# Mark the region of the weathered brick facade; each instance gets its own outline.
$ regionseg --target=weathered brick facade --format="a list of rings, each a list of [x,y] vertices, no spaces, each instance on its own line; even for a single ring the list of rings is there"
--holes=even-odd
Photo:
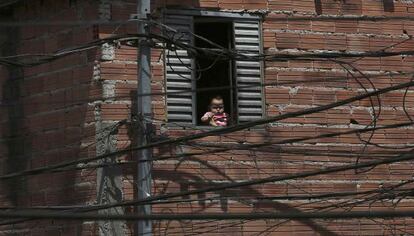
[[[95,49],[85,52],[77,53],[52,62],[29,68],[1,67],[1,149],[1,158],[2,174],[50,165],[87,156],[95,155],[95,145],[96,127],[93,100],[101,96],[101,86],[94,80],[94,68],[98,57]],[[55,173],[15,179],[1,182],[2,193],[1,198],[1,206],[12,206],[27,207],[51,205],[67,205],[90,204],[96,202],[96,174],[94,170]],[[1,56],[31,53],[51,53],[60,49],[89,42],[99,37],[94,26],[38,26],[28,25],[23,27],[9,28],[2,28],[3,42]],[[28,1],[2,9],[2,16],[8,14],[3,19],[9,21],[59,21],[96,20],[98,16],[97,4],[89,1],[74,3],[74,1]],[[74,235],[78,232],[88,235],[95,231],[93,225],[87,222],[81,223],[76,222],[56,223],[49,221],[30,221],[19,225],[2,227],[2,235],[56,235],[60,234]]]
[[[135,105],[137,81],[137,49],[121,44],[100,47],[77,53],[40,65],[27,68],[0,66],[0,153],[1,175],[9,173],[103,154],[135,146],[136,127],[131,120]],[[295,52],[343,52],[398,51],[411,50],[414,44],[410,38],[414,33],[414,21],[398,19],[375,21],[343,17],[369,16],[414,17],[414,1],[362,0],[176,0],[152,1],[154,12],[163,7],[198,8],[226,11],[249,11],[263,14],[263,44],[265,53]],[[333,166],[354,163],[361,153],[360,162],[387,155],[394,155],[406,149],[390,149],[414,143],[414,129],[406,128],[378,130],[370,141],[382,147],[368,145],[366,149],[356,134],[311,140],[259,150],[237,151],[158,161],[153,164],[153,194],[183,191],[209,186],[214,184],[298,173]],[[199,201],[153,205],[153,212],[170,213],[204,213],[223,212],[227,213],[316,211],[333,210],[411,210],[414,206],[412,198],[353,203],[368,198],[364,194],[325,199],[306,199],[256,200],[260,198],[376,190],[412,179],[412,162],[405,162],[379,166],[367,172],[357,174],[352,171],[253,186],[188,197]],[[410,81],[411,77],[413,56],[403,56],[344,59],[356,67],[343,67],[336,62],[327,60],[290,60],[265,63],[264,83],[282,83],[265,87],[266,115],[273,116],[338,101],[364,92],[361,84],[370,91]],[[74,170],[28,176],[1,182],[0,206],[20,207],[80,205],[102,204],[135,198],[136,163],[130,163],[137,158],[133,154],[117,158],[128,163],[115,167],[81,169],[82,163]],[[294,221],[272,220],[188,221],[154,222],[154,235],[165,235],[409,235],[414,234],[413,220],[409,218],[393,219],[306,220]],[[369,98],[322,112],[287,119],[254,129],[201,139],[196,142],[229,143],[249,143],[274,142],[296,137],[304,137],[365,127],[372,122],[373,112]],[[136,32],[136,23],[131,23],[120,25],[82,25],[23,26],[11,28],[0,28],[0,56],[34,53],[50,53],[111,35]],[[136,11],[135,0],[74,1],[70,0],[48,1],[33,0],[19,2],[0,10],[4,19],[18,21],[55,21],[128,20]],[[128,235],[133,233],[133,225],[128,223],[30,220],[0,227],[0,235]],[[403,109],[404,89],[381,95],[381,105],[373,98],[374,105],[382,109],[377,122],[378,126],[409,121]],[[158,129],[156,138],[175,137],[201,132],[203,128],[162,127],[162,133],[159,126],[166,124],[165,97],[153,96],[154,123]],[[152,49],[152,92],[165,92],[164,64],[162,50]],[[174,155],[200,148],[183,145],[171,145],[154,150],[155,156]],[[410,89],[406,95],[405,103],[408,113],[413,114],[414,94]],[[132,208],[108,210],[101,213],[133,212]],[[369,76],[373,84],[361,76],[356,69]],[[223,196],[218,201],[205,198]],[[295,17],[308,17],[301,20],[287,19]],[[360,135],[365,139],[369,137],[368,133]],[[359,77],[358,82],[349,73]],[[322,21],[319,17],[331,17]]]

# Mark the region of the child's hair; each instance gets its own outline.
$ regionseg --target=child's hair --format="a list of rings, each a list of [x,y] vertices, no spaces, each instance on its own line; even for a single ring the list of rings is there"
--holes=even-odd
[[[210,104],[211,103],[213,99],[219,100],[223,100],[223,97],[219,95],[217,95],[213,96],[210,100]]]
[[[223,100],[222,96],[218,95],[214,95],[216,96],[211,97],[210,102],[208,106],[208,109],[211,109],[211,104],[214,99],[223,101]]]

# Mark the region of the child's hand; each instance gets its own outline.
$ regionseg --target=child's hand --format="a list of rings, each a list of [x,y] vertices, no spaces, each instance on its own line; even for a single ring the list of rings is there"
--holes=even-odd
[[[200,119],[204,122],[208,122],[212,118],[214,114],[212,112],[208,112],[204,114],[204,116]]]

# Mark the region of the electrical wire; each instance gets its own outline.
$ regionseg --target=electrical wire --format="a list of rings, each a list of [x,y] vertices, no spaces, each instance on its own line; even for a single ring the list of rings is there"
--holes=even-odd
[[[364,94],[358,95],[344,100],[321,106],[310,108],[273,117],[265,118],[227,127],[215,129],[201,133],[189,135],[183,137],[173,138],[152,143],[142,146],[130,148],[99,156],[75,160],[44,167],[27,170],[0,176],[0,180],[13,178],[24,175],[41,173],[47,170],[56,169],[65,167],[81,163],[84,163],[101,159],[113,156],[116,156],[128,153],[132,151],[140,150],[165,145],[194,140],[209,136],[219,135],[227,133],[241,130],[259,125],[277,121],[306,114],[318,112],[346,104],[372,96],[403,88],[408,86],[412,86],[412,82],[405,83],[388,87]],[[398,124],[397,127],[401,125],[405,126],[410,123],[404,123],[402,124]],[[326,134],[328,136],[333,134]]]
[[[238,50],[207,48],[201,48],[174,40],[165,36],[156,34],[127,34],[123,35],[118,35],[96,40],[80,46],[60,50],[52,54],[35,54],[31,55],[27,54],[21,55],[13,55],[12,58],[33,57],[36,59],[31,62],[27,62],[11,61],[9,56],[0,57],[0,62],[8,65],[25,66],[29,67],[46,63],[59,58],[65,56],[75,53],[92,49],[107,43],[135,41],[141,38],[154,39],[167,44],[164,48],[174,51],[177,49],[187,50],[190,55],[195,55],[207,57],[219,58],[223,60],[228,60],[230,59],[244,61],[275,61],[298,60],[316,60],[327,59],[371,57],[388,57],[400,55],[414,55],[414,51],[410,50],[396,51],[389,52],[381,51],[359,52],[314,52],[296,53],[284,52],[268,54],[258,54],[255,56],[247,55],[242,51]]]
[[[283,181],[301,178],[305,178],[318,175],[322,175],[339,172],[350,170],[354,170],[356,168],[364,168],[381,165],[389,164],[399,162],[409,161],[414,159],[414,155],[412,151],[403,154],[397,157],[381,160],[369,161],[361,163],[357,165],[354,164],[329,167],[312,171],[310,171],[282,176],[273,176],[265,178],[243,181],[231,183],[219,184],[209,187],[186,191],[179,192],[153,196],[138,200],[126,201],[121,203],[107,204],[104,208],[103,206],[95,207],[89,207],[88,210],[99,210],[122,206],[148,204],[149,202],[167,199],[211,192],[221,191],[224,190],[262,184],[266,183]]]
[[[263,83],[252,85],[244,85],[222,86],[217,86],[205,88],[189,89],[183,89],[179,91],[169,92],[157,92],[137,94],[133,95],[138,97],[151,96],[155,96],[162,95],[160,96],[177,95],[187,93],[194,93],[201,92],[216,91],[234,89],[239,89],[256,87],[277,86],[283,86],[294,85],[302,83],[307,84],[307,83],[332,82],[336,82],[345,81],[349,78],[345,77],[329,77],[321,79],[311,79],[290,81],[278,82],[273,82]],[[91,99],[81,100],[62,101],[56,100],[45,102],[25,102],[15,101],[15,102],[4,100],[0,101],[0,106],[12,106],[19,103],[30,104],[49,104],[70,103],[70,105],[79,105],[85,103],[90,103],[102,100],[114,100],[126,98],[131,98],[131,95],[123,96],[118,95],[116,96],[111,96],[95,98]],[[387,73],[375,75],[371,75],[368,77],[373,78],[381,77],[388,74],[390,76],[395,75],[413,75],[414,72],[408,72],[406,73]],[[361,77],[355,77],[358,78],[363,78]],[[74,102],[73,104],[70,102]]]
[[[153,20],[130,19],[128,20],[80,20],[58,21],[44,21],[40,20],[32,21],[28,20],[24,21],[6,21],[4,20],[0,22],[0,27],[10,27],[33,26],[73,26],[96,25],[115,25],[124,24],[128,23],[132,21],[139,21],[137,20],[148,22],[155,21]],[[410,16],[366,16],[344,15],[324,15],[304,17],[293,16],[287,13],[286,13],[284,17],[279,17],[267,16],[265,21],[277,21],[281,20],[298,21],[305,21],[312,20],[319,21],[332,20],[339,21],[343,20],[348,21],[348,20],[369,21],[376,21],[402,20],[413,21],[414,17]]]
[[[232,214],[228,213],[212,214],[163,214],[141,215],[134,214],[120,215],[101,214],[91,213],[64,213],[44,211],[37,210],[39,211],[0,211],[0,218],[25,218],[48,219],[60,219],[83,220],[106,220],[119,221],[154,220],[217,220],[250,219],[258,220],[259,219],[338,219],[373,218],[397,218],[414,217],[414,211],[364,211],[342,212],[298,212],[256,213],[246,213]]]
[[[409,87],[407,87],[407,90],[405,91],[407,91]]]

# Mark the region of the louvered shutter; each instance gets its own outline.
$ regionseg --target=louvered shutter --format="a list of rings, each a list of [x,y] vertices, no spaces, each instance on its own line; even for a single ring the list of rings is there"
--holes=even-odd
[[[194,84],[193,65],[193,61],[189,56],[187,50],[165,50],[165,56],[166,90],[167,94],[166,98],[167,104],[167,116],[169,122],[193,123],[196,116],[194,114],[194,100],[195,93],[185,92],[195,87]],[[173,37],[174,40],[178,40],[181,42],[189,44],[193,44],[193,38],[191,33],[193,25],[193,16],[173,15],[165,15],[165,24],[179,32],[176,33],[166,30],[165,34],[169,37]]]
[[[235,69],[237,88],[237,102],[238,118],[239,122],[242,122],[254,120],[262,118],[263,114],[263,90],[261,83],[262,65],[260,61],[243,61],[235,61]],[[261,45],[261,40],[260,25],[259,21],[251,21],[235,20],[233,24],[235,49],[240,53],[247,55],[257,55],[262,52]]]

